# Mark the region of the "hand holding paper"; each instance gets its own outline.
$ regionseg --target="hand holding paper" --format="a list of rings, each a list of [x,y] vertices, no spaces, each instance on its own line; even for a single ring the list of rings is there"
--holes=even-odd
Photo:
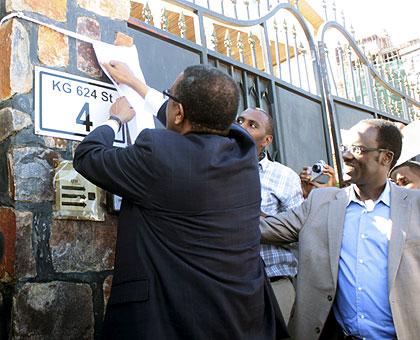
[[[125,97],[119,97],[112,105],[110,109],[110,114],[117,117],[121,120],[122,123],[126,123],[130,121],[134,118],[136,113]]]
[[[108,63],[105,63],[101,65],[115,81],[119,84],[124,84],[129,86],[132,88],[144,98],[148,91],[148,86],[134,75],[134,74],[128,66],[128,65],[122,62],[112,60]]]
[[[137,91],[125,83],[130,83],[135,78],[145,84],[144,76],[140,67],[137,50],[135,46],[128,47],[122,46],[117,46],[100,42],[94,42],[93,45],[97,58],[104,71],[113,82],[118,91],[121,96],[125,96],[130,104],[134,109],[136,113],[136,117],[128,123],[128,129],[132,142],[136,139],[138,134],[145,128],[155,128],[153,117],[151,113],[145,111],[144,106],[144,99]],[[114,79],[112,75],[108,71],[104,64],[108,64],[112,61],[114,62],[118,61],[127,65],[125,70],[119,63],[119,72],[122,77],[122,71],[126,72],[130,79],[124,82],[121,77],[119,81]],[[111,72],[115,71],[113,67]]]

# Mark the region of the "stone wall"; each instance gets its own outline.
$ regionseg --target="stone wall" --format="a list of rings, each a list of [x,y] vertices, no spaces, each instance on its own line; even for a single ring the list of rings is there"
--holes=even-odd
[[[63,339],[91,339],[100,337],[104,310],[111,285],[116,233],[116,216],[107,215],[105,222],[91,222],[54,219],[52,215],[54,195],[52,182],[54,165],[58,161],[72,159],[76,142],[34,134],[34,107],[33,82],[35,65],[57,69],[73,74],[99,79],[103,76],[90,45],[67,37],[50,29],[19,19],[12,19],[0,27],[0,271],[0,339],[10,338]],[[22,11],[29,16],[54,25],[111,43],[117,40],[125,44],[132,44],[132,39],[127,34],[127,20],[130,13],[130,2],[125,0],[8,0],[0,2],[0,16],[15,11]]]

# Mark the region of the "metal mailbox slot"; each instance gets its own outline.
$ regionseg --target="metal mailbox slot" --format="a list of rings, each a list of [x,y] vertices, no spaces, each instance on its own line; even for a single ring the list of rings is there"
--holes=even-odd
[[[61,161],[55,170],[54,182],[55,194],[55,202],[54,217],[61,219],[71,219],[84,220],[105,221],[105,192],[87,180],[74,170],[73,165],[71,161]]]

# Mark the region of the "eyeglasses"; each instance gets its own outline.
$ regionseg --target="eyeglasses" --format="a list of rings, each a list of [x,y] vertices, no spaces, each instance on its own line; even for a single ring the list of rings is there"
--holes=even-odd
[[[381,148],[369,148],[364,146],[358,145],[351,145],[349,146],[341,144],[339,148],[341,153],[349,152],[354,155],[359,156],[363,154],[364,153],[374,151],[382,151],[393,152],[389,150]]]
[[[164,98],[165,100],[169,98],[178,103],[182,104],[182,102],[176,97],[170,93],[170,89],[166,89],[168,90],[163,90],[162,92],[164,96]]]

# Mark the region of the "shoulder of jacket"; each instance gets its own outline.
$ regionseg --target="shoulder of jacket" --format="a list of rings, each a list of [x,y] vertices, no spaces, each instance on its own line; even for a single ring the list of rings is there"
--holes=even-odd
[[[409,198],[410,200],[419,201],[420,201],[420,190],[418,189],[410,189],[398,186],[394,183],[391,183],[391,194],[393,191],[404,196],[405,197]]]
[[[310,196],[312,199],[316,199],[329,200],[337,195],[342,192],[345,193],[346,189],[346,188],[328,187],[324,187],[326,188],[319,188],[315,189],[310,192]]]
[[[403,191],[410,199],[418,201],[420,204],[420,190],[418,189],[414,189],[400,188],[404,190]]]

